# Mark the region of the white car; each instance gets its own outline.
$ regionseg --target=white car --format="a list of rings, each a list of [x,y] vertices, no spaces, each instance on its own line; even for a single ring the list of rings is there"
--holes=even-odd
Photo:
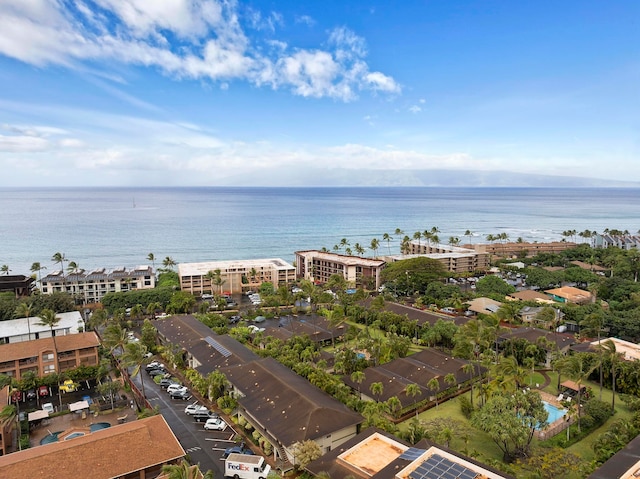
[[[187,387],[179,384],[172,384],[167,387],[167,393],[171,394],[172,392],[183,391],[187,391],[188,389]]]
[[[187,406],[186,406],[184,411],[187,415],[191,415],[195,414],[199,412],[207,412],[208,410],[207,406],[201,405],[196,402]]]
[[[222,431],[226,429],[227,425],[222,419],[218,418],[210,418],[205,422],[204,427],[205,430],[215,430]]]
[[[262,328],[254,325],[249,325],[248,328],[252,333],[264,332],[266,328]]]

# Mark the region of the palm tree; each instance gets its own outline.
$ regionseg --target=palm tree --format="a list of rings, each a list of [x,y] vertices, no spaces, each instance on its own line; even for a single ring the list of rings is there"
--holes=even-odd
[[[601,345],[601,334],[604,330],[605,319],[603,311],[599,310],[589,314],[580,322],[580,326],[585,328],[581,330],[581,334],[584,330],[584,334],[591,337],[597,336],[597,340],[599,355],[599,367],[600,393],[599,400],[602,400],[603,384],[603,363],[604,349],[600,347]],[[614,349],[615,351],[615,344]]]
[[[392,238],[388,233],[384,233],[383,236],[383,240],[387,242],[389,255],[391,255],[390,244],[390,242]]]
[[[422,394],[421,388],[415,383],[410,383],[412,384],[407,384],[404,391],[406,395],[412,398],[413,398]],[[417,401],[414,399],[414,407],[416,415],[416,420],[418,416],[418,412],[416,404]]]
[[[346,248],[350,244],[347,238],[342,238],[339,244],[340,248],[341,249]]]
[[[417,231],[413,234],[413,239],[418,241],[418,242],[419,250],[421,245],[420,241],[423,236],[422,233],[423,232]]]
[[[30,270],[34,273],[38,272],[38,282],[40,283],[40,287],[42,287],[41,280],[41,270],[43,269],[47,269],[47,268],[40,265],[42,264],[38,262],[34,262],[31,266]]]
[[[51,332],[51,336],[53,340],[54,351],[55,365],[55,373],[57,373],[59,380],[61,377],[61,372],[59,366],[59,361],[54,327],[60,322],[61,318],[57,316],[53,310],[49,309],[43,309],[40,313],[39,317],[40,321],[37,325],[45,326],[49,327]],[[58,388],[59,402],[62,407],[62,402],[60,388]]]
[[[354,371],[351,375],[351,380],[357,384],[358,385],[357,389],[358,389],[359,398],[362,399],[362,396],[360,388],[361,383],[365,380],[365,376],[364,372],[360,371]]]
[[[603,343],[599,343],[598,349],[604,353],[604,357],[608,359],[611,365],[612,385],[612,414],[615,413],[615,406],[616,384],[616,371],[618,367],[621,356],[616,350],[615,343],[610,339],[606,339]]]
[[[374,253],[374,257],[377,258],[377,251],[379,247],[379,241],[377,238],[373,238],[375,239],[372,239],[370,244],[370,248]]]
[[[51,261],[55,263],[53,264],[60,264],[60,269],[62,274],[63,280],[63,291],[67,292],[66,291],[66,280],[64,271],[65,270],[64,265],[64,264],[67,260],[64,254],[65,253],[56,252],[52,257]]]
[[[213,471],[210,470],[204,473],[200,470],[199,465],[190,465],[184,458],[179,464],[163,465],[162,468],[163,477],[170,479],[213,479],[214,477]]]
[[[377,401],[379,401],[380,397],[384,390],[384,387],[382,382],[375,382],[370,385],[370,389],[371,393],[377,397]]]
[[[214,276],[212,280],[212,283],[218,287],[218,291],[220,294],[222,290],[222,286],[226,281],[222,278],[220,269],[213,270]],[[254,269],[251,273],[253,274]]]
[[[362,256],[365,252],[366,251],[364,247],[359,243],[355,243],[354,245],[354,249],[357,255]]]
[[[155,272],[155,257],[154,253],[149,253],[147,256],[147,260],[152,262],[152,266]]]
[[[471,230],[467,229],[463,235],[469,237],[469,244],[471,244],[471,239],[473,236],[473,232]]]
[[[434,392],[434,393],[436,408],[438,407],[438,391],[440,388],[440,384],[438,378],[439,377],[433,377],[432,379],[428,381],[427,386],[430,391]]]
[[[17,317],[26,318],[28,327],[28,337],[31,341],[30,318],[33,312],[34,306],[33,301],[23,301],[18,304],[15,313]]]
[[[120,359],[123,365],[128,368],[133,368],[130,374],[132,378],[139,374],[143,365],[147,359],[147,347],[139,342],[129,342],[124,347],[124,351]],[[144,384],[143,375],[140,374],[141,390],[144,399],[146,396],[144,388]]]
[[[8,265],[5,264],[0,267],[0,272],[6,275],[9,275],[10,271],[11,271]]]
[[[177,263],[169,256],[167,256],[163,261],[163,265],[164,267],[172,270],[173,268]]]
[[[204,276],[204,280],[205,279],[209,280],[211,288],[211,293],[212,297],[214,295],[214,291],[213,286],[214,286],[214,282],[213,282],[216,277],[216,275],[214,271],[213,270],[209,270]]]
[[[573,380],[576,382],[578,389],[578,396],[577,400],[578,408],[578,419],[577,423],[579,432],[581,431],[580,424],[580,407],[582,399],[582,384],[586,381],[597,365],[589,365],[589,353],[578,353],[567,357],[565,361],[562,364],[562,371]]]

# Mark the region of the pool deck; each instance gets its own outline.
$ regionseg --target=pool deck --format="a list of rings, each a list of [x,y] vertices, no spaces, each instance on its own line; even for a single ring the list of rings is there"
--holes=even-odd
[[[36,447],[40,446],[40,441],[50,433],[54,433],[60,431],[67,431],[75,429],[89,429],[92,424],[103,422],[111,424],[113,426],[121,423],[118,419],[127,414],[127,421],[135,420],[136,416],[134,410],[118,410],[114,411],[106,411],[95,417],[92,412],[85,415],[78,413],[71,413],[43,420],[41,424],[30,432],[30,443],[31,447]]]

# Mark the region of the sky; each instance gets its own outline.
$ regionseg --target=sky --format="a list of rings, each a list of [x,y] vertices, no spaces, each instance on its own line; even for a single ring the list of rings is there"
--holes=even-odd
[[[537,175],[586,178],[601,185],[640,181],[640,3],[636,0],[491,1],[455,0],[349,1],[87,0],[0,0],[0,187],[33,186],[297,186],[343,184],[374,185],[425,185],[430,172],[444,185],[448,175],[495,177],[508,173],[514,178]]]

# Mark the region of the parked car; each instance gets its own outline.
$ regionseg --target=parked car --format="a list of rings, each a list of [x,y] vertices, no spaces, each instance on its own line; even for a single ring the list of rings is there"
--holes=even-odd
[[[204,425],[204,429],[207,430],[215,430],[222,431],[226,429],[227,425],[222,419],[218,417],[219,418],[211,418],[206,421]]]
[[[225,450],[222,456],[223,459],[226,459],[230,454],[234,453],[248,455],[254,455],[254,453],[251,449],[244,447],[244,443],[240,444],[242,445],[234,446],[230,447],[226,449]]]
[[[204,411],[208,411],[208,409],[206,406],[202,405],[197,402],[194,403],[189,405],[185,407],[184,412],[188,415],[192,415],[198,412]]]
[[[36,391],[35,389],[31,389],[27,391],[26,395],[26,399],[28,400],[32,400],[36,399],[37,396]]]
[[[164,368],[164,364],[161,363],[157,361],[152,361],[145,366],[145,370],[149,371],[153,369]]]
[[[204,410],[206,411],[201,411],[197,412],[192,415],[193,419],[197,422],[204,422],[212,418],[219,418],[219,414],[215,412],[208,410]]]
[[[229,318],[229,324],[236,324],[241,320],[241,316],[238,315],[234,315]]]
[[[188,400],[192,398],[192,396],[188,389],[184,389],[186,390],[179,390],[171,392],[170,395],[171,399],[173,399]]]
[[[63,384],[59,386],[60,390],[61,391],[65,393],[75,392],[77,390],[77,386],[74,382],[74,381],[70,379],[66,379]]]
[[[189,389],[185,386],[183,386],[179,384],[172,384],[167,387],[167,392],[170,393],[182,390],[186,391]]]
[[[55,411],[54,407],[52,403],[46,403],[42,404],[42,410],[47,411],[51,414]]]
[[[206,293],[201,295],[201,299],[205,300],[209,300],[213,299],[213,295],[211,294]]]
[[[248,328],[252,334],[253,333],[264,332],[266,328],[262,328],[254,325],[249,325]]]
[[[156,376],[160,376],[164,377],[165,375],[170,374],[164,369],[155,369],[148,372],[148,374],[153,378]]]
[[[170,386],[171,385],[176,385],[180,386],[181,384],[176,380],[172,378],[162,378],[159,383],[160,387],[164,389]]]
[[[266,321],[266,317],[264,316],[256,316],[253,321],[255,323],[262,323]]]
[[[44,385],[43,385],[38,388],[38,394],[40,398],[49,396],[50,392],[48,387]]]

